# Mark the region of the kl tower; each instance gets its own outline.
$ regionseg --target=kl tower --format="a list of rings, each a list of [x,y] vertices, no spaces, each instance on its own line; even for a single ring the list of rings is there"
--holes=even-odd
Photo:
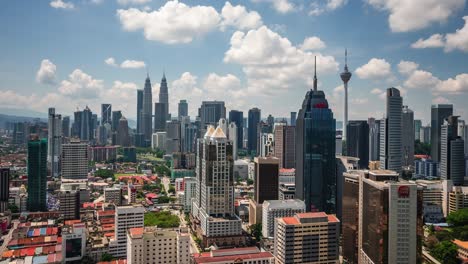
[[[348,114],[348,83],[352,76],[351,72],[349,72],[347,64],[347,49],[345,49],[345,63],[344,70],[340,75],[341,78],[343,82],[344,88],[344,106],[343,133],[342,137],[343,141],[347,141],[347,134]]]

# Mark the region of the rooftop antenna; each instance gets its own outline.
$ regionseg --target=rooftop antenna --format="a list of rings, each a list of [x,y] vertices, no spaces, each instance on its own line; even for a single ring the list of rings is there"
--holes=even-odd
[[[317,83],[316,68],[316,56],[314,56],[314,75],[313,86],[313,90],[316,91],[317,91]]]

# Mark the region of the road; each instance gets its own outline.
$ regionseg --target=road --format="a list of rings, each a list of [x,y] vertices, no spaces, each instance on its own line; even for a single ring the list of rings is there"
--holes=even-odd
[[[171,183],[170,182],[170,178],[166,177],[163,177],[162,180],[163,185],[165,189],[166,193],[168,193]]]
[[[3,253],[5,250],[12,237],[13,229],[14,231],[17,227],[19,223],[19,221],[17,220],[12,220],[13,226],[9,231],[7,235],[3,236],[2,238],[4,241],[0,248],[0,256],[4,254]]]

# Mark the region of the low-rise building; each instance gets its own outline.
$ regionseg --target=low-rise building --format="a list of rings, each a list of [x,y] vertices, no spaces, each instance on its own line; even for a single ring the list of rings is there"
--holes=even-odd
[[[113,203],[117,206],[123,205],[122,204],[122,190],[120,186],[113,186],[115,187],[105,188],[104,191],[104,201],[107,203]]]
[[[286,183],[286,184],[291,183],[295,183],[295,169],[293,168],[280,168],[279,171],[279,184]]]
[[[192,255],[191,264],[236,264],[240,263],[253,264],[274,264],[275,260],[274,256],[269,252],[261,252],[258,248],[254,247],[247,247],[243,248],[239,248],[225,249],[213,250],[209,252],[200,253],[196,253]]]
[[[294,199],[295,197],[295,192],[296,188],[295,187],[295,183],[281,183],[279,189],[279,194],[278,199],[281,200],[287,200]]]
[[[294,200],[268,200],[264,201],[263,205],[262,214],[263,212],[262,221],[262,233],[263,237],[268,238],[272,238],[275,234],[275,219],[285,217],[293,216],[297,213],[301,213],[305,212],[305,202],[294,198]]]

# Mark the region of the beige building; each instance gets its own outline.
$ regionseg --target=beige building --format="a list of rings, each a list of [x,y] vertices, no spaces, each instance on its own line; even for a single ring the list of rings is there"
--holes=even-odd
[[[458,257],[463,260],[468,259],[468,241],[463,241],[456,239],[452,241],[458,248]]]
[[[190,251],[189,247],[190,241],[190,236],[187,228],[175,229],[162,229],[154,227],[142,227],[138,228],[132,228],[127,231],[127,259],[128,263],[135,264],[184,264],[190,262]]]
[[[190,263],[195,264],[243,264],[241,263],[250,264],[274,264],[275,260],[274,256],[269,252],[262,252],[256,247],[243,247],[241,248],[235,248],[214,250],[197,254],[193,254],[192,259]]]
[[[312,212],[310,213],[299,213],[292,217],[277,218],[277,230],[275,237],[274,253],[277,264],[291,264],[295,263],[312,264],[339,264],[339,250],[340,222],[335,215],[328,215],[323,212]]]
[[[468,208],[468,186],[453,186],[452,180],[444,180],[443,183],[443,205],[442,205],[445,218],[449,214],[456,211],[464,208]]]

